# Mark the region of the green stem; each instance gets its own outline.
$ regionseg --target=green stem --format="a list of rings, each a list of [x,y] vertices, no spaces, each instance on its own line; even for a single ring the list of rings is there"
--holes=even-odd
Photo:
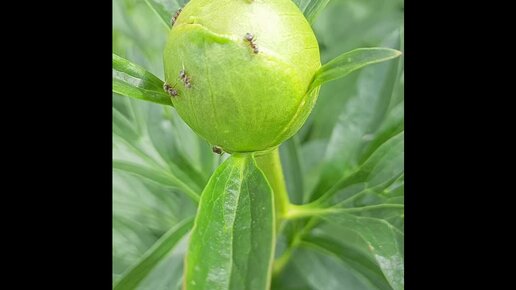
[[[311,204],[303,205],[292,205],[292,204],[288,206],[288,209],[284,217],[287,220],[295,219],[313,216],[319,216],[327,214],[340,213],[351,213],[382,209],[391,208],[399,208],[403,209],[405,205],[399,204],[383,204],[351,208],[323,208],[311,206]]]
[[[273,277],[279,275],[284,269],[290,260],[297,247],[301,244],[303,236],[309,233],[312,228],[317,225],[317,217],[311,217],[305,225],[300,231],[296,232],[291,242],[287,248],[281,256],[275,260],[272,273]]]
[[[276,218],[277,231],[279,231],[279,227],[287,212],[287,210],[290,204],[286,187],[285,180],[282,170],[281,162],[278,147],[261,155],[256,154],[255,158],[259,167],[264,173],[269,183],[273,190],[274,194],[274,198]]]
[[[321,215],[336,213],[349,213],[388,208],[404,208],[404,205],[398,204],[384,204],[352,208],[318,208],[316,203],[310,203],[312,204],[298,205],[290,204],[287,206],[287,210],[284,216],[284,220],[292,220],[300,218],[309,218],[304,227],[294,235],[291,243],[281,256],[275,260],[273,271],[273,276],[279,275],[283,270],[291,258],[293,253],[302,241],[302,237],[310,232],[313,227],[316,226]]]
[[[278,258],[274,261],[272,272],[272,276],[274,277],[279,275],[283,270],[284,269],[291,258],[296,248],[297,244],[296,245],[292,245],[286,249],[284,253]]]

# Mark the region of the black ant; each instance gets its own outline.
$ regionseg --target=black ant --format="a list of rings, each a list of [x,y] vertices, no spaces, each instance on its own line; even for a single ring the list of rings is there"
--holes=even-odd
[[[246,33],[244,39],[249,42],[250,45],[253,50],[253,51],[256,55],[259,51],[256,45],[254,35],[250,33]]]
[[[169,85],[166,82],[163,86],[163,88],[165,91],[166,92],[173,97],[177,97],[179,94],[177,90],[173,87]]]
[[[179,8],[175,13],[173,17],[172,18],[172,26],[174,25],[177,19],[182,11],[182,8]]]
[[[180,78],[183,82],[187,88],[191,88],[191,84],[190,79],[186,74],[185,70],[184,69],[180,71],[179,76]]]
[[[217,154],[222,155],[223,151],[221,147],[215,146],[213,146],[212,149],[213,152]]]

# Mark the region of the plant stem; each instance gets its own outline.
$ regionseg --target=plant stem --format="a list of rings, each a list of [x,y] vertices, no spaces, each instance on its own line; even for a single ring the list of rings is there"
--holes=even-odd
[[[277,231],[279,231],[279,226],[285,215],[290,204],[286,187],[284,176],[282,170],[281,162],[278,147],[261,155],[256,155],[255,158],[259,167],[263,172],[267,178],[268,181],[273,190],[275,207]]]
[[[292,241],[287,248],[280,257],[275,260],[272,273],[273,277],[279,275],[284,269],[290,260],[297,247],[301,244],[303,236],[309,232],[317,223],[317,217],[311,217],[308,221],[300,231],[296,232],[292,239]]]
[[[292,204],[288,206],[288,209],[284,217],[287,220],[295,219],[313,216],[321,216],[326,214],[341,213],[350,213],[367,211],[380,209],[393,208],[398,208],[403,209],[405,205],[399,204],[381,204],[361,207],[349,208],[325,208],[315,207],[310,204],[302,205],[294,205]]]
[[[274,261],[272,272],[272,276],[274,277],[279,275],[283,270],[286,266],[287,264],[290,260],[294,251],[295,251],[297,244],[296,242],[296,245],[292,245],[288,247],[282,255]]]

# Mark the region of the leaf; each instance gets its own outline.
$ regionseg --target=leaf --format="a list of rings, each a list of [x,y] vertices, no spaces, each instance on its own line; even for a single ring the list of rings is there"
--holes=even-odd
[[[171,252],[158,264],[157,264],[142,282],[138,286],[137,290],[153,290],[158,289],[181,290],[182,286],[182,279],[184,264],[184,258],[187,246],[188,239],[186,236],[176,244]]]
[[[135,289],[138,285],[151,271],[172,249],[187,232],[189,231],[193,224],[193,219],[187,219],[177,225],[171,229],[165,234],[146,252],[137,265],[132,268],[125,274],[122,277],[115,285],[114,290],[123,290]]]
[[[349,92],[352,94],[346,101],[335,124],[326,148],[318,184],[312,192],[319,195],[330,188],[340,179],[352,173],[382,144],[387,140],[403,130],[403,98],[400,79],[402,75],[402,57],[399,61],[389,62],[366,68],[359,73],[356,85],[356,92]],[[384,44],[394,46],[399,40],[399,32],[395,32],[388,37]]]
[[[215,172],[201,195],[201,199],[186,258],[184,290],[204,289],[216,290],[229,289],[264,290],[268,288],[271,276],[271,270],[275,239],[273,198],[271,189],[264,175],[257,166],[254,159],[251,155],[236,156],[232,155]]]
[[[302,273],[301,274],[298,268],[294,267],[293,263],[290,262],[283,271],[279,275],[273,276],[273,278],[271,286],[271,290],[314,290],[305,280]],[[295,251],[295,255],[299,255],[299,251]]]
[[[303,13],[304,11],[310,2],[312,0],[292,0],[298,7]]]
[[[308,141],[301,146],[300,147],[300,156],[302,156],[302,168],[304,187],[303,203],[307,203],[310,199],[312,193],[319,180],[324,159],[324,156],[327,144],[326,140],[314,139]]]
[[[363,67],[373,64],[378,63],[392,59],[401,55],[400,51],[388,48],[360,48],[344,53],[325,64],[316,73],[309,90],[312,90],[326,82],[344,77],[350,73]]]
[[[164,82],[152,74],[141,67],[113,53],[113,69],[113,92],[122,95],[134,98],[165,105],[173,106],[169,95],[164,92],[163,87]]]
[[[205,141],[196,135],[181,119],[174,110],[168,107],[114,95],[113,100],[113,159],[117,162],[123,162],[132,166],[130,172],[152,179],[165,185],[176,187],[185,193],[195,201],[206,184],[217,163],[217,158]],[[152,172],[152,176],[148,176]]]
[[[120,210],[113,215],[113,242],[112,246],[113,262],[113,275],[117,278],[112,281],[117,281],[126,270],[139,260],[139,259],[156,241],[154,234],[149,228],[137,221],[124,217]],[[116,202],[119,197],[114,197],[114,207],[116,207]]]
[[[143,166],[128,162],[124,161],[117,160],[113,160],[113,169],[123,170],[124,171],[139,175],[143,177],[158,183],[165,186],[169,186],[181,189],[185,191],[196,203],[199,199],[199,195],[194,191],[177,178],[169,174],[163,173],[151,168],[147,168]]]
[[[160,18],[161,22],[169,29],[171,28],[171,21],[173,13],[173,11],[166,8],[163,4],[156,0],[144,0],[154,13]],[[177,1],[170,1],[175,3]]]
[[[366,192],[367,188],[372,188],[399,177],[403,173],[404,145],[404,133],[402,132],[393,137],[383,144],[365,161],[363,165],[350,175],[342,178],[332,187],[324,193],[314,195],[313,198],[318,200],[315,202],[330,202],[332,205],[343,201],[348,198],[352,198],[357,192]],[[352,189],[347,192],[344,189]]]
[[[379,267],[364,253],[358,250],[351,244],[346,243],[347,241],[333,239],[322,237],[312,236],[303,238],[302,246],[307,247],[322,254],[335,257],[348,266],[353,275],[361,280],[366,284],[369,284],[369,288],[392,290]]]
[[[373,257],[394,290],[400,290],[404,289],[404,247],[403,234],[389,223],[383,220],[379,219],[364,217],[359,217],[352,215],[343,213],[322,217],[329,223],[335,224],[344,229],[348,229],[357,233],[366,243],[368,252]]]
[[[204,187],[213,171],[213,165],[215,158],[210,146],[203,140],[198,137],[194,134],[188,134],[192,131],[181,119],[175,111],[166,107],[156,106],[149,106],[146,116],[147,124],[147,132],[152,143],[160,155],[168,164],[171,171],[176,172],[181,171],[185,173],[187,177],[199,185],[199,191]],[[206,165],[210,166],[208,170],[203,170]],[[207,160],[202,160],[205,156]],[[202,156],[204,154],[208,155]]]
[[[313,23],[322,10],[324,9],[330,0],[311,0],[308,4],[304,11],[304,14],[309,23]]]
[[[113,174],[113,275],[118,278],[130,268],[137,264],[146,251],[166,232],[184,219],[193,218],[196,210],[196,204],[179,191],[147,180],[138,176],[129,174],[123,171],[115,170]]]
[[[208,182],[189,177],[185,167],[175,160],[188,160],[191,167],[201,170],[200,175],[208,177],[213,171],[216,158],[209,147],[203,155],[210,167],[206,167],[194,149],[204,142],[182,121],[173,108],[113,94],[113,156],[114,164],[113,175],[113,275],[116,279],[129,268],[138,262],[141,256],[168,230],[182,220],[194,217],[197,203],[189,192],[194,192],[197,197]],[[176,252],[179,262],[167,258],[168,271],[177,271],[163,276],[158,274],[167,270],[161,268],[167,266],[159,264],[137,289],[179,289],[173,285],[181,284],[182,268],[182,262],[185,250]],[[116,164],[120,162],[131,165],[123,170]],[[187,186],[182,187],[178,181]]]
[[[314,290],[343,290],[341,289],[363,290],[390,289],[388,288],[378,288],[361,273],[351,266],[347,261],[336,255],[320,247],[316,247],[311,244],[306,243],[302,243],[302,246],[296,251],[292,261],[293,267],[299,272],[302,279]]]
[[[293,0],[293,1],[304,15],[308,22],[312,24],[320,13],[326,6],[330,0]]]
[[[287,187],[287,191],[289,195],[289,198],[292,203],[299,204],[303,202],[304,191],[303,190],[303,178],[301,170],[301,162],[299,154],[298,143],[297,138],[294,136],[283,143],[280,147],[280,155],[281,159]]]

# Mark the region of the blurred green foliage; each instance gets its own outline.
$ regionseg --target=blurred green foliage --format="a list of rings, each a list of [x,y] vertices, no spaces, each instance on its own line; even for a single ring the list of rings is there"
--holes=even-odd
[[[195,215],[196,204],[190,193],[199,194],[213,171],[226,157],[213,154],[209,145],[194,134],[184,123],[172,108],[144,102],[113,94],[113,281],[117,279],[140,259],[146,251],[169,229],[183,220]],[[313,112],[299,133],[280,148],[291,201],[297,204],[314,200],[339,181],[359,169],[374,152],[393,137],[403,133],[404,98],[403,87],[403,58],[371,66],[323,86]],[[384,46],[403,51],[403,0],[331,0],[312,26],[319,41],[323,64],[342,53],[360,47]],[[345,261],[363,261],[362,267],[373,269],[374,263],[368,258],[341,257],[330,250],[312,251],[316,240],[329,239],[327,232],[338,232],[337,225],[325,224],[320,228],[309,234],[293,260],[287,266],[283,274],[275,279],[273,289],[391,289],[377,268],[365,275]],[[113,0],[113,52],[143,67],[163,80],[162,52],[168,30],[144,0]],[[184,238],[168,257],[160,263],[140,285],[138,289],[180,289],[183,260],[186,244]],[[381,190],[395,193],[396,202],[403,203],[403,157],[396,157],[398,163],[385,169],[390,178]],[[300,221],[289,225],[277,244],[279,256],[295,236],[296,230],[306,225]],[[340,229],[342,240],[348,239],[351,243],[343,243],[338,247],[358,249],[356,256],[365,255],[353,235]],[[392,223],[399,231],[403,231],[403,214],[387,213],[379,217]],[[159,0],[170,12],[180,8],[175,1]],[[337,196],[350,196],[359,191],[347,188],[338,192]],[[377,201],[369,194],[361,206],[385,201]],[[130,168],[139,167],[148,169],[147,175]],[[163,182],[163,177],[153,172],[164,174],[171,182]],[[307,1],[300,0],[300,6],[306,5]]]

